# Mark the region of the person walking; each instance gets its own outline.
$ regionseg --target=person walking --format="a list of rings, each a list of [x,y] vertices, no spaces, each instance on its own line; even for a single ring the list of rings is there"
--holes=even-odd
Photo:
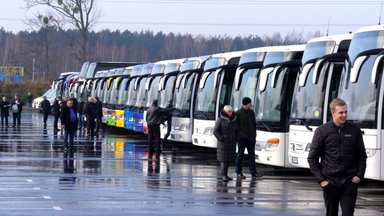
[[[27,110],[30,111],[32,110],[32,106],[33,96],[31,92],[28,92],[27,97]]]
[[[148,144],[149,152],[152,153],[154,152],[154,145],[156,148],[156,152],[159,153],[161,152],[160,141],[160,125],[162,122],[164,112],[165,113],[169,112],[169,109],[163,109],[159,107],[158,106],[158,100],[154,99],[156,100],[153,100],[152,105],[147,111],[146,119],[148,127]]]
[[[8,101],[6,96],[3,96],[2,99],[1,103],[0,101],[1,118],[1,126],[4,127],[8,127],[8,118],[9,114],[10,104]]]
[[[66,152],[75,150],[74,149],[74,139],[75,133],[77,129],[77,123],[78,123],[76,110],[74,107],[74,103],[72,99],[68,99],[67,101],[67,105],[63,107],[60,114],[61,128],[64,129],[64,151]]]
[[[62,104],[61,97],[59,96],[57,96],[53,104],[52,109],[52,114],[54,117],[54,127],[53,127],[55,132],[59,131],[58,126],[58,122],[60,115],[62,105],[60,104]]]
[[[166,148],[167,146],[167,140],[170,135],[172,125],[172,121],[173,103],[173,99],[169,100],[168,105],[167,104],[166,109],[169,111],[166,113],[164,113],[163,117],[163,121],[167,123],[167,132],[164,136],[162,144],[162,148]]]
[[[11,107],[13,114],[13,127],[15,128],[17,124],[17,127],[20,127],[21,121],[21,119],[22,107],[24,103],[19,99],[18,95],[15,95],[13,100],[11,102]]]
[[[95,103],[96,107],[96,130],[97,134],[100,128],[101,128],[103,132],[105,132],[105,128],[103,124],[102,123],[103,110],[101,109],[103,109],[103,105],[98,96],[95,97],[96,101]]]
[[[43,100],[40,105],[41,108],[43,113],[43,118],[44,128],[46,128],[47,124],[47,120],[50,113],[51,107],[50,103],[47,99],[46,96],[43,96]]]
[[[79,98],[77,110],[78,112],[78,114],[79,118],[78,116],[79,124],[79,130],[82,130],[84,127],[84,118],[83,114],[84,104],[85,104],[82,98]]]
[[[252,178],[261,177],[264,175],[257,171],[256,167],[255,158],[255,153],[256,131],[256,119],[254,111],[252,109],[252,100],[248,97],[243,97],[242,102],[243,106],[236,112],[239,131],[238,150],[236,161],[236,171],[238,179],[243,179],[247,178],[243,174],[242,169],[242,165],[244,154],[245,148],[247,148],[249,161],[249,167]]]
[[[308,161],[310,169],[323,191],[323,195],[325,203],[326,211],[326,216],[337,216],[340,203],[343,216],[353,216],[357,195],[358,186],[364,177],[366,166],[366,159],[367,157],[362,135],[360,128],[353,124],[347,121],[347,103],[343,100],[336,97],[330,104],[332,120],[322,125],[316,129],[311,145],[308,157]]]
[[[221,169],[222,180],[226,182],[232,180],[232,178],[228,176],[228,170],[230,162],[235,161],[236,157],[236,144],[238,128],[236,115],[234,115],[234,112],[231,106],[225,105],[219,117],[216,121],[213,133],[217,140],[218,140],[217,145],[217,159],[220,163]]]
[[[95,102],[94,104],[94,99],[91,97],[89,97],[87,102],[84,106],[83,114],[85,115],[87,123],[87,128],[88,134],[92,137],[94,137],[95,133],[95,122],[97,114],[96,112],[97,110]]]

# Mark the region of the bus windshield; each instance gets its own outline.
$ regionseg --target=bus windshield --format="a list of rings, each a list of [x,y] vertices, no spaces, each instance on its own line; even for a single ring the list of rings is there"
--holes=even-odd
[[[370,32],[365,32],[357,33],[353,36],[353,40],[352,40],[348,51],[348,55],[351,63],[353,63],[356,58],[358,54],[364,51],[373,49],[377,48],[381,48],[384,47],[384,31],[368,31]]]
[[[147,102],[147,96],[145,88],[145,84],[148,78],[149,77],[142,77],[141,80],[139,80],[137,96],[136,105],[134,105],[138,108],[142,108],[146,106]]]
[[[176,78],[176,76],[170,76],[165,79],[165,89],[160,92],[160,107],[164,108],[168,105],[170,100],[173,99],[173,94]]]
[[[97,64],[96,62],[91,62],[89,66],[86,73],[86,77],[84,78],[88,79],[93,78],[93,77]]]
[[[343,71],[341,83],[339,91],[339,97],[346,101],[348,105],[348,120],[351,120],[362,128],[366,128],[373,129],[377,127],[376,122],[376,117],[378,101],[378,84],[371,83],[371,76],[373,65],[377,56],[373,55],[368,58],[363,64],[359,72],[358,79],[356,83],[351,82],[348,80],[350,71],[350,64],[346,64]]]
[[[307,44],[305,48],[302,60],[302,64],[304,65],[306,63],[310,60],[322,57],[323,56],[332,53],[336,44],[336,42],[334,41],[320,41],[318,42],[312,42]]]
[[[135,106],[136,104],[138,91],[136,90],[135,89],[135,83],[138,78],[133,78],[130,82],[130,83],[128,87],[128,97],[127,106]]]
[[[196,111],[202,113],[207,120],[214,120],[215,118],[216,102],[216,91],[213,89],[215,81],[215,76],[216,72],[206,72],[202,75],[202,79],[206,78],[205,79],[205,84],[203,88],[199,87],[197,96],[196,105]]]
[[[197,75],[196,73],[190,73],[188,74],[184,74],[182,79],[180,80],[185,80],[185,88],[180,84],[179,88],[175,90],[174,103],[174,107],[179,110],[184,112],[187,115],[189,115],[193,91],[193,85],[195,81],[195,79]]]
[[[88,68],[90,64],[89,62],[84,62],[86,63],[83,63],[79,76],[79,77],[84,78],[86,77],[87,71]]]
[[[323,107],[326,89],[322,87],[326,85],[326,77],[324,77],[324,73],[320,74],[319,82],[316,84],[312,82],[312,78],[314,73],[314,67],[312,67],[307,76],[306,81],[304,86],[299,86],[299,82],[297,80],[293,98],[291,114],[292,123],[296,122],[301,125],[301,121],[305,121],[308,125],[317,126],[321,125],[323,121],[322,117],[323,115]],[[298,119],[300,121],[294,121]]]
[[[241,108],[242,106],[242,98],[247,97],[253,99],[255,95],[256,91],[257,85],[258,74],[260,70],[259,68],[254,68],[256,69],[246,69],[242,74],[240,81],[240,85],[238,90],[235,88],[232,89],[232,94],[230,103],[234,110],[235,111]]]
[[[283,71],[278,78],[275,88],[272,87],[272,70],[267,75],[265,90],[263,91],[257,91],[254,106],[254,110],[256,114],[256,120],[260,122],[265,122],[272,130],[275,128],[280,126],[281,118],[280,120],[281,115],[280,114],[282,107],[281,100],[282,102],[282,93],[285,74]]]
[[[124,105],[128,98],[126,97],[128,96],[126,86],[128,84],[129,80],[129,78],[125,78],[120,85],[119,93],[118,97],[118,101],[117,104],[120,105]]]
[[[152,77],[152,80],[149,87],[147,94],[147,99],[148,99],[146,103],[146,107],[150,107],[152,104],[153,100],[157,99],[159,100],[159,93],[158,88],[161,77],[162,76],[154,76],[156,77]],[[158,104],[160,104],[160,100],[159,102],[158,100]]]

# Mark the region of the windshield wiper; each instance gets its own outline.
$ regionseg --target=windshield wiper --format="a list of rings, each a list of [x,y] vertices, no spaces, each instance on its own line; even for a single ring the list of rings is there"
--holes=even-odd
[[[202,111],[195,111],[194,117],[195,116],[202,114],[200,115],[203,116],[204,120],[208,120],[208,118],[204,112]]]
[[[269,131],[267,132],[272,132],[272,129],[265,123],[261,121],[257,121],[256,123],[260,125],[260,124],[265,128]]]
[[[303,119],[298,119],[300,122],[301,123],[305,126],[307,130],[312,131],[314,130],[310,127],[309,126],[305,120]]]

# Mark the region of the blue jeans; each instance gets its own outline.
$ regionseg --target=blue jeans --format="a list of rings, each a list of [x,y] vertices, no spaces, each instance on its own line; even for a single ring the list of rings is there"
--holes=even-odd
[[[244,155],[245,148],[247,148],[249,161],[249,167],[251,175],[256,174],[255,154],[255,140],[251,141],[243,139],[240,139],[238,142],[238,151],[236,159],[236,173],[238,174],[242,173],[242,163]]]
[[[73,148],[74,142],[75,131],[71,130],[65,130],[64,133],[64,148]]]

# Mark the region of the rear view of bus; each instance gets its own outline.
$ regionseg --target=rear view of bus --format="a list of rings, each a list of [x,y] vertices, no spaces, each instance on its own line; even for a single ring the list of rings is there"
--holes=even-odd
[[[384,26],[373,26],[360,29],[354,33],[348,54],[348,59],[345,64],[340,83],[339,97],[347,102],[348,108],[348,116],[347,120],[351,121],[360,127],[362,131],[367,155],[367,166],[365,176],[367,178],[379,180],[384,180],[384,159],[381,153],[384,142],[383,132],[384,124],[383,113],[384,83],[383,74],[384,52]]]
[[[258,83],[258,88],[255,95],[254,110],[256,115],[257,129],[257,133],[255,149],[255,154],[256,162],[269,165],[280,166],[286,166],[288,163],[287,155],[288,149],[288,134],[290,113],[292,97],[296,79],[301,66],[301,61],[305,45],[294,45],[290,46],[282,46],[270,47],[267,52],[264,62],[264,66],[260,73]]]
[[[291,120],[289,128],[289,139],[288,160],[291,165],[299,167],[308,168],[307,158],[314,133],[316,128],[329,120],[329,111],[328,106],[331,100],[337,96],[341,74],[347,54],[352,35],[348,34],[345,35],[339,35],[316,38],[309,41],[306,46],[302,60],[302,68],[297,80],[292,101],[291,116]]]
[[[219,115],[222,108],[226,105],[230,103],[233,81],[235,77],[236,71],[242,52],[231,52],[229,53],[225,53],[212,55],[212,58],[207,60],[204,67],[204,72],[201,76],[198,87],[196,102],[196,106],[194,114],[194,122],[193,126],[194,128],[192,136],[193,144],[198,146],[216,148],[217,146],[217,141],[213,133],[215,122]]]
[[[198,86],[198,81],[203,70],[204,64],[208,57],[209,56],[204,57],[188,58],[182,65],[179,73],[176,79],[175,88],[174,98],[173,102],[175,110],[172,116],[172,127],[171,131],[170,140],[178,142],[188,143],[192,143],[193,117],[195,102],[196,95]]]

